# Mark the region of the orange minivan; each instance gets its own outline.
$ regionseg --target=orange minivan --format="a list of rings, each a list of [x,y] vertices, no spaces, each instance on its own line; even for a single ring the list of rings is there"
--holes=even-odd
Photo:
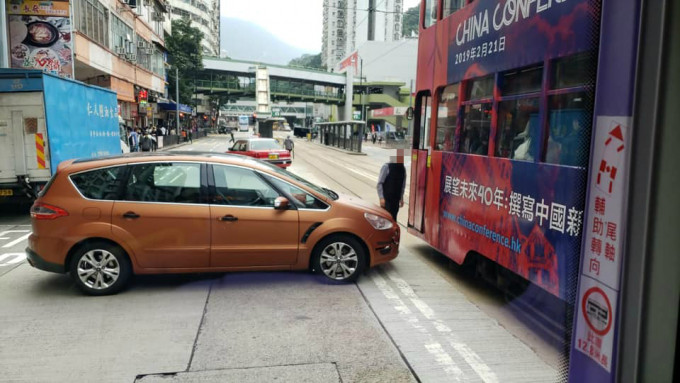
[[[133,274],[277,270],[313,270],[334,281],[354,281],[365,269],[394,259],[398,253],[400,230],[387,211],[373,204],[317,186],[287,171],[265,162],[238,155],[210,153],[134,153],[108,158],[64,161],[31,207],[32,230],[26,251],[29,264],[39,269],[70,274],[80,289],[90,295],[104,295],[119,292]]]

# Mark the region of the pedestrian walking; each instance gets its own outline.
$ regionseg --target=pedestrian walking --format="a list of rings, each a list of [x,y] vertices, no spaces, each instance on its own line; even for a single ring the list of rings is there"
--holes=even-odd
[[[148,152],[153,150],[153,144],[154,138],[149,134],[148,130],[145,130],[143,135],[140,141],[140,146],[142,151],[144,152]]]
[[[396,222],[397,214],[400,207],[403,207],[404,202],[403,199],[405,188],[406,174],[404,164],[404,149],[397,149],[395,155],[390,157],[390,162],[383,165],[380,171],[377,187],[378,194],[380,201],[380,206],[387,210]]]
[[[377,138],[375,133],[373,133],[372,136],[372,143],[375,144],[376,142],[376,140]]]
[[[291,158],[294,158],[294,152],[293,154],[294,147],[294,143],[290,136],[289,134],[284,142],[284,148],[290,152]]]
[[[157,149],[157,142],[158,142],[157,138],[160,132],[156,127],[157,126],[152,126],[151,132],[151,136],[153,137],[152,147],[152,151],[156,151]]]
[[[128,131],[129,133],[128,140],[131,153],[132,152],[137,152],[139,149],[139,137],[136,131],[134,130],[130,127],[128,127]]]
[[[235,139],[234,135],[233,130],[230,129],[229,132],[231,138],[229,142],[233,143],[234,141],[235,143]]]

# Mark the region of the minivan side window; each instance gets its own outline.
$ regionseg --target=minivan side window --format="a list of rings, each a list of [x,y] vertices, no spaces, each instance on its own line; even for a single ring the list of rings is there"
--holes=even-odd
[[[128,201],[160,202],[171,203],[200,203],[200,163],[163,163],[151,163],[132,165],[124,199]]]
[[[219,165],[213,165],[214,187],[214,191],[210,203],[224,205],[264,207],[274,207],[274,201],[280,194],[253,171],[248,169],[233,166]]]
[[[71,175],[70,179],[83,196],[89,199],[102,200],[114,200],[117,198],[124,174],[125,166],[119,166],[93,170]]]

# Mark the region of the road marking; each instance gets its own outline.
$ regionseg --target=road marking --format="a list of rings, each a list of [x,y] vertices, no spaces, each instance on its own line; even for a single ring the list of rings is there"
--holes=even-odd
[[[371,180],[376,182],[378,181],[378,177],[376,176],[357,169],[347,166],[345,168],[355,173],[365,177]]]
[[[453,334],[450,328],[440,320],[436,319],[436,312],[417,296],[409,284],[404,280],[397,276],[393,270],[387,270],[387,274],[390,280],[394,282],[400,290],[428,320],[431,320],[433,325],[438,332],[447,334],[445,337],[456,351],[477,374],[485,383],[498,383],[498,378],[488,365],[466,344],[457,339]]]
[[[0,232],[0,236],[3,236],[9,233],[23,233],[30,232],[30,230],[10,230],[6,231]]]
[[[23,241],[29,237],[31,233],[29,231],[29,234],[27,234],[9,243],[4,245],[3,248],[6,248],[14,246],[14,245]],[[23,232],[28,232],[26,231],[20,231]],[[19,231],[14,231],[17,232]]]
[[[443,348],[440,343],[434,343],[432,344],[425,345],[426,349],[435,357],[435,359],[440,365],[444,366],[445,371],[456,376],[456,380],[459,381],[463,374],[462,370],[457,366],[451,357]]]
[[[24,253],[6,253],[4,254],[0,254],[0,267],[7,266],[14,264],[20,263],[26,259],[26,254]],[[15,258],[11,260],[6,262],[1,262],[10,257],[14,257]]]
[[[428,352],[433,355],[438,364],[443,367],[444,371],[449,375],[452,375],[456,381],[461,381],[464,377],[463,371],[458,367],[453,359],[439,343],[433,341],[433,336],[429,332],[426,327],[420,324],[418,319],[387,282],[377,271],[370,275],[370,278],[387,299],[392,302],[396,311],[416,330],[420,333],[428,337],[432,341],[423,345]]]

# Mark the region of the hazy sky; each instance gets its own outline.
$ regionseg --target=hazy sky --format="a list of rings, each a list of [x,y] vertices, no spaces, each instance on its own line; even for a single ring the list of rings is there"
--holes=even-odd
[[[268,30],[290,45],[301,48],[312,53],[317,53],[321,51],[321,46],[323,14],[322,10],[323,0],[221,0],[221,15],[250,21]],[[420,0],[404,0],[404,11],[418,4]]]

